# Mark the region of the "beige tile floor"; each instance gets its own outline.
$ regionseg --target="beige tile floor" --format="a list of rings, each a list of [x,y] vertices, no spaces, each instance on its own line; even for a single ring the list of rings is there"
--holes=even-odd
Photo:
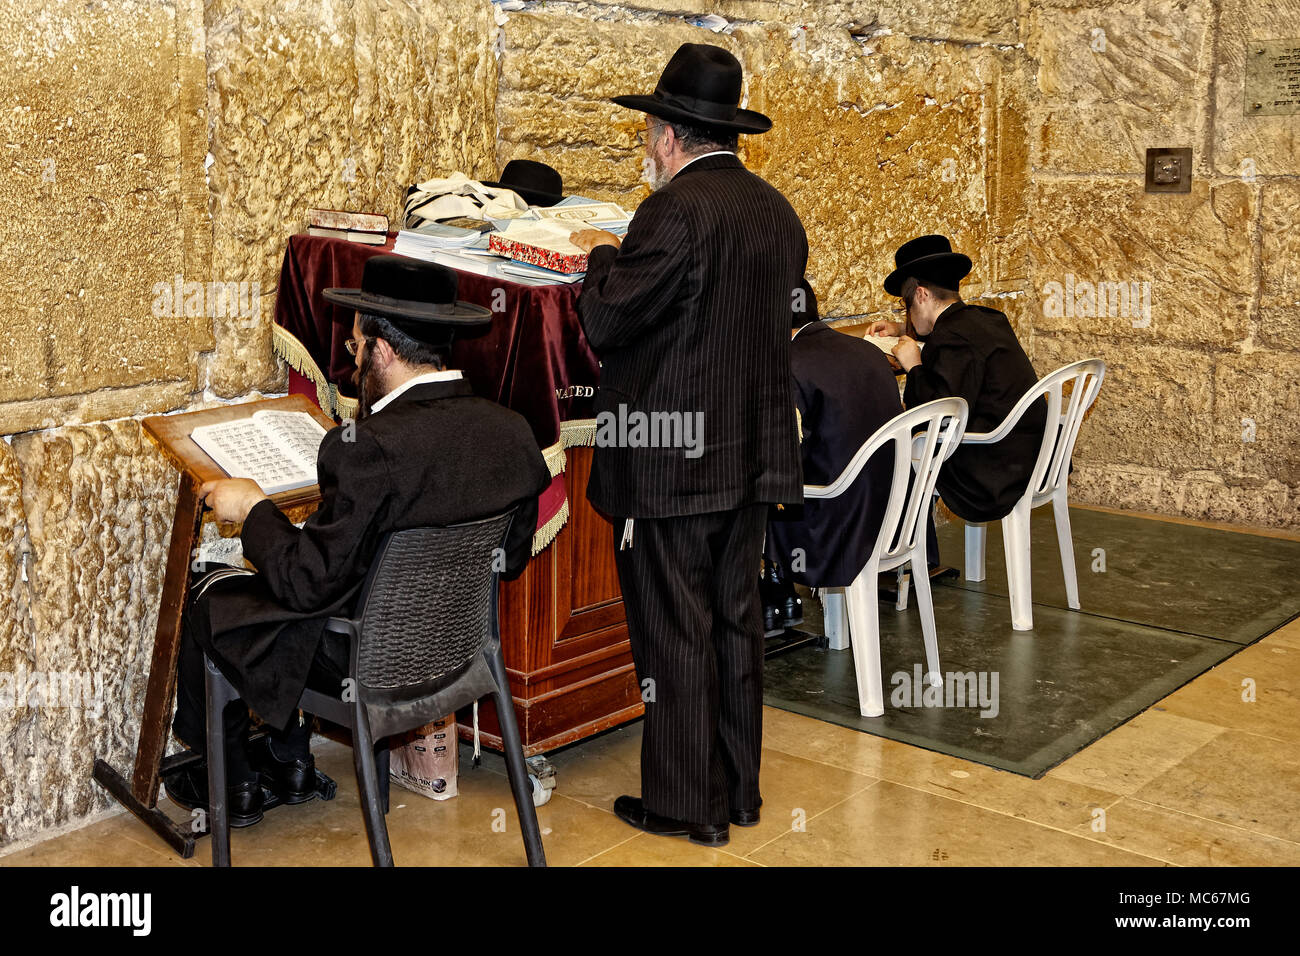
[[[1300,856],[1300,629],[1299,619],[1193,681],[1036,781],[775,709],[764,708],[763,819],[756,828],[732,828],[729,846],[707,850],[679,838],[652,837],[627,827],[612,814],[612,801],[620,793],[638,793],[639,724],[624,727],[555,754],[559,785],[550,803],[537,812],[551,865],[641,866],[866,865],[1299,865]],[[503,763],[492,753],[474,770],[463,747],[458,798],[437,803],[394,787],[388,824],[398,865],[522,865],[524,857]],[[318,763],[340,783],[336,800],[272,810],[258,826],[232,834],[235,865],[367,865],[369,858],[348,749],[336,742],[317,742]],[[201,840],[195,860],[181,861],[133,817],[123,814],[1,856],[0,865],[209,865],[208,844]],[[1242,699],[1246,680],[1253,681],[1254,701]],[[165,800],[159,804],[180,819],[185,813]]]

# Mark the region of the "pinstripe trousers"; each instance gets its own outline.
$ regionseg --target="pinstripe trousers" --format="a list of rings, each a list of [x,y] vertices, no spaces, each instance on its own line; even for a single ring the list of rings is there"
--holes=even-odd
[[[619,549],[625,521],[614,520],[616,561],[627,617],[632,653],[646,708],[641,759],[643,805],[650,812],[678,820],[704,824],[726,824],[730,809],[756,809],[761,803],[758,783],[761,746],[763,641],[758,576],[768,506],[760,504],[723,512],[669,518],[635,519],[631,547]]]

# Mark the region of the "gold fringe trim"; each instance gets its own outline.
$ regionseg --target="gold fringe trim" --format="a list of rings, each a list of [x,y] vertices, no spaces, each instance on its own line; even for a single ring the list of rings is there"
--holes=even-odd
[[[595,446],[596,428],[596,419],[581,419],[561,422],[561,439],[560,444],[565,448],[581,446]]]
[[[349,398],[339,393],[337,386],[329,382],[303,343],[282,327],[272,324],[272,351],[298,372],[313,382],[317,390],[317,403],[322,410],[336,418],[356,418],[359,407],[358,400]]]
[[[532,543],[532,555],[538,554],[552,543],[569,518],[570,514],[570,506],[567,495],[559,511],[543,525],[535,531]]]
[[[334,414],[337,390],[326,378],[304,344],[281,326],[272,324],[272,351],[298,372],[313,382],[317,390],[317,404],[329,414]]]

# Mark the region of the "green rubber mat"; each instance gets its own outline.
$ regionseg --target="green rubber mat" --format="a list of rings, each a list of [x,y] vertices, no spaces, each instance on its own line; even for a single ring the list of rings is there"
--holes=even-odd
[[[1034,518],[1034,630],[1012,630],[999,527],[990,529],[985,583],[975,584],[958,579],[933,587],[943,689],[927,691],[918,678],[925,664],[920,624],[914,598],[905,612],[879,603],[885,714],[877,719],[860,717],[852,652],[805,647],[765,662],[765,703],[778,708],[1035,778],[1242,648],[1290,620],[1300,608],[1300,594],[1292,579],[1300,563],[1300,543],[1096,512],[1072,511],[1083,611],[1066,610],[1050,508],[1041,518]],[[940,529],[940,551],[945,564],[961,567],[961,525]],[[805,593],[805,632],[823,633],[819,602]],[[1092,572],[1093,548],[1106,549],[1106,571]]]
[[[1074,508],[1070,509],[1081,611],[1148,626],[1191,633],[1246,645],[1286,623],[1300,610],[1300,542]],[[1068,609],[1051,506],[1034,510],[1031,521],[1032,591],[1034,604]],[[1008,593],[1001,525],[994,521],[986,530],[986,576],[984,582],[968,582],[963,577],[944,579],[943,584],[1006,597]],[[964,524],[955,520],[938,531],[941,563],[964,569]]]

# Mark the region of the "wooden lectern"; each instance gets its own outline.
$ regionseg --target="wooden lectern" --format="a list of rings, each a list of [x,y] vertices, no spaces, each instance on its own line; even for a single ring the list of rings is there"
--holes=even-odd
[[[173,522],[134,768],[130,781],[102,759],[95,759],[93,778],[184,858],[193,856],[197,833],[177,824],[156,807],[160,776],[193,757],[182,754],[164,759],[172,715],[183,610],[188,596],[194,557],[199,543],[204,508],[197,495],[204,482],[229,476],[189,437],[194,428],[244,418],[262,409],[309,412],[327,431],[337,424],[304,395],[293,396],[233,405],[190,413],[146,418],[142,423],[146,433],[180,472],[175,515]],[[304,519],[320,501],[318,487],[314,485],[272,495],[272,501],[295,521]]]

